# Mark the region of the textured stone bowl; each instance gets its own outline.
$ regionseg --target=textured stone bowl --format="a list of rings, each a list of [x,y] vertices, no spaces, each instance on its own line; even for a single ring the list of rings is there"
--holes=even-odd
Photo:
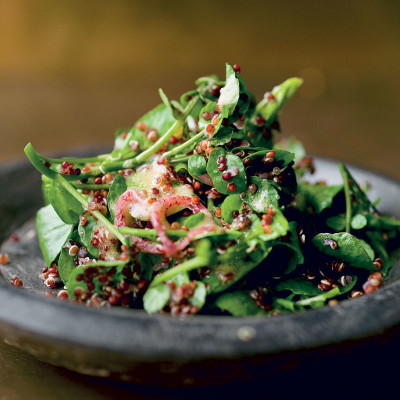
[[[367,354],[389,354],[400,349],[397,337],[400,325],[400,282],[396,280],[397,268],[393,270],[392,281],[384,288],[370,295],[344,301],[337,306],[271,318],[244,318],[200,316],[183,319],[147,315],[141,311],[121,309],[100,310],[65,302],[45,295],[46,290],[38,275],[43,263],[32,218],[42,203],[39,174],[25,162],[2,166],[0,174],[0,186],[3,190],[0,200],[0,234],[1,252],[8,252],[11,264],[2,267],[3,279],[0,279],[0,336],[8,343],[30,353],[47,362],[86,374],[143,384],[170,386],[193,385],[212,385],[240,380],[264,379],[289,371],[295,367],[315,365],[327,369],[340,365],[342,372],[347,365],[350,372],[354,361],[360,369]],[[400,218],[398,203],[400,195],[400,185],[395,181],[352,166],[352,172],[359,181],[371,183],[371,198],[382,198],[379,208],[383,212]],[[342,181],[335,162],[316,158],[317,173],[312,179],[325,179],[331,184]],[[13,287],[8,283],[14,274],[24,282],[24,288]],[[21,239],[17,243],[9,237],[15,231]]]

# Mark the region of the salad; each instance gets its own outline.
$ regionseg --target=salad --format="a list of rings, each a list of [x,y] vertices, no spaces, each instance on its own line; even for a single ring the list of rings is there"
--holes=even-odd
[[[42,176],[42,188],[45,206],[38,211],[36,219],[39,242],[46,265],[39,274],[49,288],[61,287],[57,297],[97,307],[121,306],[144,310],[148,313],[179,315],[203,314],[245,316],[255,315],[268,316],[307,310],[372,293],[381,287],[393,264],[391,254],[399,237],[400,221],[378,213],[378,201],[370,202],[366,189],[360,186],[343,163],[338,165],[344,183],[332,186],[325,182],[309,183],[306,178],[315,171],[313,161],[296,138],[280,138],[279,112],[302,84],[302,79],[293,77],[276,86],[259,101],[247,88],[238,65],[226,64],[225,80],[213,75],[198,78],[194,89],[182,94],[179,100],[172,100],[160,89],[161,103],[143,116],[130,128],[116,130],[113,150],[109,153],[91,157],[50,158],[39,154],[30,143],[25,148],[26,155]]]

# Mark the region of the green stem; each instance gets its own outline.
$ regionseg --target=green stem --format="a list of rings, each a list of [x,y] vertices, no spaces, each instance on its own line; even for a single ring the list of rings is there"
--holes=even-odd
[[[70,163],[79,164],[93,163],[100,162],[109,157],[109,154],[102,154],[104,155],[100,155],[91,157],[72,157],[52,158],[41,155],[41,159],[46,161],[50,163],[61,164],[66,161]]]
[[[86,210],[88,206],[88,202],[69,182],[65,180],[63,176],[57,174],[55,180],[74,197],[80,202]],[[125,244],[126,240],[125,238],[111,222],[101,213],[98,210],[90,211],[90,213],[98,220],[112,233],[123,243]]]
[[[152,240],[156,240],[158,238],[158,234],[156,230],[154,229],[143,229],[127,227],[122,227],[118,229],[121,233],[129,235],[136,236]],[[168,236],[179,238],[183,238],[187,236],[188,232],[189,231],[179,230],[167,230],[166,232]]]
[[[105,189],[109,189],[111,185],[109,184],[86,184],[72,183],[73,186],[77,189],[82,190],[86,189],[87,190],[96,190]]]
[[[24,149],[25,153],[32,164],[41,173],[49,178],[54,180],[62,186],[66,190],[76,199],[80,202],[86,210],[88,206],[88,201],[75,189],[73,185],[66,180],[65,177],[58,173],[45,166],[40,155],[34,150],[33,146],[29,143]],[[126,239],[110,221],[102,214],[99,211],[95,210],[89,212],[96,218],[112,233],[123,243],[126,244]]]
[[[348,176],[346,172],[345,167],[343,163],[340,163],[338,166],[341,173],[344,185],[345,199],[346,203],[346,207],[345,222],[346,232],[350,233],[351,213],[352,213],[351,206],[350,188],[349,187]]]
[[[195,144],[206,138],[205,133],[205,129],[197,134],[187,141],[183,143],[179,146],[175,147],[171,150],[163,154],[163,157],[167,158],[175,155],[178,154],[191,147]]]
[[[169,280],[176,275],[180,273],[186,272],[206,265],[205,258],[201,256],[197,256],[184,262],[177,266],[165,271],[160,275],[156,276],[152,281],[151,286],[155,286]]]
[[[123,162],[122,167],[125,168],[133,168],[139,165],[149,158],[152,155],[159,151],[164,144],[181,128],[183,127],[182,121],[177,120],[163,136],[155,143],[147,149],[134,158]]]

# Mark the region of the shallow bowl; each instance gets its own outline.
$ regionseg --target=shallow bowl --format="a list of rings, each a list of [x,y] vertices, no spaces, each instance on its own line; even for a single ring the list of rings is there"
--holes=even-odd
[[[352,300],[346,300],[335,306],[272,318],[199,316],[183,319],[155,315],[150,317],[140,310],[118,309],[100,310],[59,300],[45,295],[47,290],[37,275],[44,264],[37,241],[33,216],[42,203],[39,175],[26,162],[4,165],[0,173],[0,187],[6,188],[6,195],[1,197],[0,240],[3,244],[0,251],[9,253],[10,264],[2,268],[3,277],[0,281],[0,334],[6,342],[52,364],[90,375],[150,385],[173,386],[190,385],[205,386],[241,380],[265,379],[291,370],[295,367],[317,365],[327,371],[338,366],[344,371],[343,359],[350,364],[356,356],[359,369],[368,349],[368,357],[398,352],[400,346],[397,337],[400,325],[400,281],[395,280],[375,293]],[[381,198],[379,209],[386,214],[400,217],[398,203],[400,184],[392,179],[350,165],[350,170],[361,183],[367,182],[371,185],[370,198]],[[342,182],[335,160],[315,158],[317,171],[309,180],[327,180],[329,184]],[[9,285],[11,275],[17,275],[24,283],[23,289]],[[9,236],[16,232],[20,239],[16,243]]]

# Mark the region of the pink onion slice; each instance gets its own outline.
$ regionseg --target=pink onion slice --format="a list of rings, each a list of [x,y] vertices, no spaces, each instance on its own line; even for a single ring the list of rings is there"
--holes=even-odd
[[[124,192],[119,198],[116,204],[115,211],[115,225],[117,228],[124,227],[129,225],[129,221],[132,221],[132,217],[130,213],[130,209],[136,205],[139,207],[149,207],[149,205],[146,198],[142,197],[136,189],[132,188]],[[127,236],[131,236],[132,244],[138,247],[139,249],[149,253],[158,254],[163,254],[163,247],[159,244],[152,243],[142,238],[136,236],[124,235]]]
[[[171,256],[182,250],[188,246],[193,237],[202,233],[215,230],[216,228],[212,215],[207,208],[200,203],[195,205],[192,201],[193,198],[188,196],[170,195],[164,197],[153,203],[151,211],[151,223],[158,233],[159,239],[163,246],[165,254]],[[202,212],[206,217],[200,227],[191,230],[185,238],[178,242],[174,242],[170,240],[166,233],[165,228],[170,225],[166,219],[166,214],[169,208],[177,205],[184,206],[196,213]]]

